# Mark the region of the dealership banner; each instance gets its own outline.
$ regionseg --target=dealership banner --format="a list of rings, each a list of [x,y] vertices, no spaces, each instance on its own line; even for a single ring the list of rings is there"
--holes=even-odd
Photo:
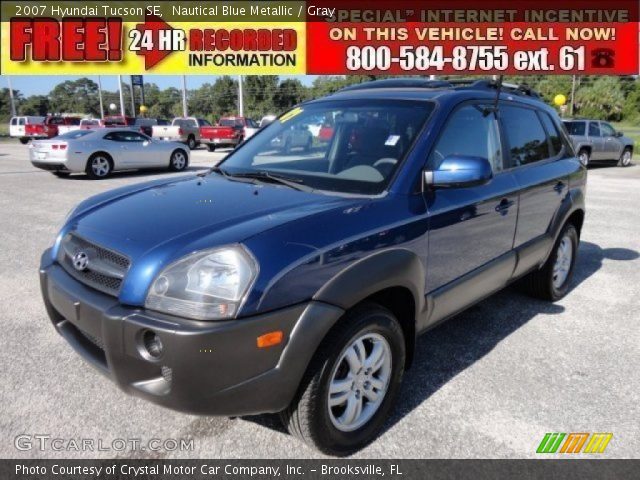
[[[408,74],[579,74],[612,75],[639,74],[638,0],[528,1],[491,0],[481,4],[467,0],[402,1],[320,0],[313,1],[175,1],[3,2],[1,8],[1,73],[15,75],[86,74],[319,74]]]

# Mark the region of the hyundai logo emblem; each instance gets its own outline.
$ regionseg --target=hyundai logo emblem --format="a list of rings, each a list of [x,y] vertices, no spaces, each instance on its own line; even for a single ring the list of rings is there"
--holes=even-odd
[[[83,271],[86,270],[89,264],[89,259],[88,255],[84,252],[80,251],[73,256],[72,262],[75,269],[79,271]]]

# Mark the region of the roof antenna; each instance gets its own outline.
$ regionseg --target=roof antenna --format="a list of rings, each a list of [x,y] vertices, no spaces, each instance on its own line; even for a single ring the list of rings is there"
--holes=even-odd
[[[488,108],[484,110],[484,116],[486,116],[490,113],[498,114],[499,99],[502,87],[503,81],[503,75],[494,75],[493,82],[495,82],[496,88],[496,95],[494,104],[492,108]]]

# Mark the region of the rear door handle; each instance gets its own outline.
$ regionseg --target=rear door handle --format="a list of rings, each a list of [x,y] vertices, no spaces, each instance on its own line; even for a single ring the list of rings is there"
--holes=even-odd
[[[554,187],[554,190],[559,193],[560,193],[564,190],[565,184],[564,182],[560,181],[559,182],[558,181]]]
[[[506,198],[503,198],[499,204],[495,207],[495,211],[502,214],[506,214],[509,208],[514,205],[515,202]]]

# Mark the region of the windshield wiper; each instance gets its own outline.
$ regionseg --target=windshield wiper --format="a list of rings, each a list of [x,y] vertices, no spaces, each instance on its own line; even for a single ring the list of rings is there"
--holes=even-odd
[[[287,177],[265,171],[253,171],[249,172],[232,173],[226,172],[226,175],[237,178],[255,179],[256,180],[281,184],[300,191],[311,192],[315,189],[303,184],[301,179],[291,178],[293,177]]]

